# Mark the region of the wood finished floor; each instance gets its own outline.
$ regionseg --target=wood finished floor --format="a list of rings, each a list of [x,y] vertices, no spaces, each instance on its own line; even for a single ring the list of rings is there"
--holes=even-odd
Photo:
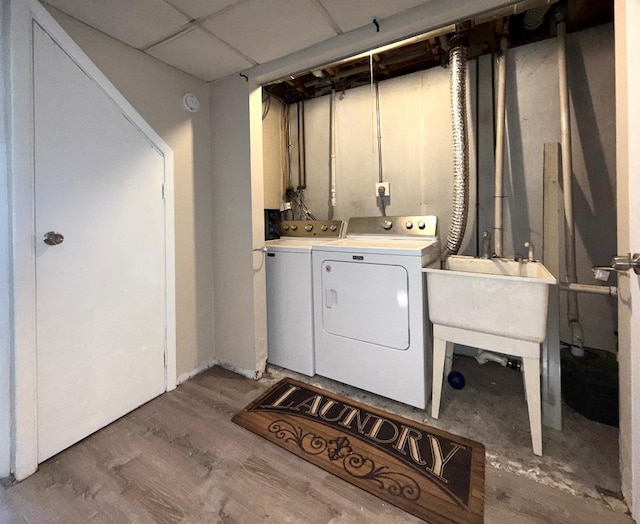
[[[0,489],[0,523],[123,523],[134,522],[201,523],[383,523],[420,522],[416,518],[296,457],[231,422],[231,416],[260,394],[266,386],[218,368],[214,368],[179,386],[176,390],[152,401],[41,465],[38,472],[23,482]],[[595,500],[579,498],[528,479],[487,466],[486,483],[485,521],[489,523],[632,523],[631,517],[610,510]]]

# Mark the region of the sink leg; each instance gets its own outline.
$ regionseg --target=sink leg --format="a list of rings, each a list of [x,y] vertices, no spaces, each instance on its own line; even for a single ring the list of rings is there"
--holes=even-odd
[[[534,455],[542,456],[542,433],[541,410],[540,381],[540,358],[525,358],[522,359],[523,363],[524,379],[526,396],[529,416],[532,444]]]
[[[434,337],[433,350],[433,367],[431,417],[437,419],[439,416],[439,412],[444,373],[445,362],[445,358],[449,350],[452,352],[453,348],[453,343]]]
[[[443,373],[444,379],[448,377],[452,370],[453,358],[453,348],[454,344],[451,342],[447,342],[446,349],[446,353],[444,367],[444,375]]]

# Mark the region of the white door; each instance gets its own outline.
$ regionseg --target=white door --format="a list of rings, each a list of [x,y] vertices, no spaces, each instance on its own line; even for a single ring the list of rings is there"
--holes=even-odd
[[[640,71],[637,66],[637,58],[640,51],[640,34],[637,29],[640,18],[640,0],[617,0],[615,4],[616,74],[616,133],[618,254],[640,253],[640,157],[637,150],[640,145]],[[636,521],[640,516],[640,309],[640,276],[630,271],[618,277],[619,349],[618,353],[620,382],[620,447],[622,491]]]
[[[38,458],[41,462],[165,391],[165,309],[164,204],[162,193],[165,159],[97,84],[83,72],[38,25],[34,24],[35,186],[36,190],[35,243],[37,296],[37,332]],[[65,238],[59,245],[48,245],[42,240],[46,232],[58,232]]]

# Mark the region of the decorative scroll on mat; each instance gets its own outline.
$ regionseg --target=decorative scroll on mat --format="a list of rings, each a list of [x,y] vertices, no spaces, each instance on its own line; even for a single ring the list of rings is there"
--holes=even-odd
[[[482,444],[383,411],[286,377],[231,419],[236,423],[335,475],[430,523],[483,523],[484,503],[484,472],[485,452]]]

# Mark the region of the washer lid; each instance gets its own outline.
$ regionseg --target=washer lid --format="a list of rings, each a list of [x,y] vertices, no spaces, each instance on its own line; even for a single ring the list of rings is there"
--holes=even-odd
[[[267,252],[307,252],[309,253],[318,246],[333,242],[336,240],[317,238],[281,238],[264,242]]]

